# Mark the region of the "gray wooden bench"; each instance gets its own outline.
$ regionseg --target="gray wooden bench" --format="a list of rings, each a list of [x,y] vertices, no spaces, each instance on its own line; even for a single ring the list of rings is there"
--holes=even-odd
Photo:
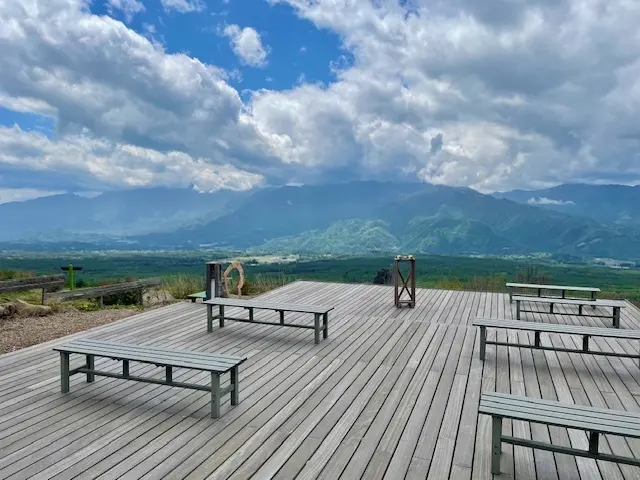
[[[82,339],[54,347],[55,350],[60,352],[61,369],[61,393],[68,393],[70,389],[70,376],[80,373],[86,374],[87,382],[93,382],[96,375],[114,378],[164,385],[211,392],[211,418],[220,417],[220,406],[222,395],[231,394],[231,405],[237,405],[239,401],[239,388],[238,367],[247,358],[206,353],[157,348],[144,346]],[[206,385],[178,382],[173,380],[173,368],[182,368],[211,372],[211,385]],[[152,364],[165,368],[165,379],[135,376],[130,373],[130,361]],[[122,374],[106,371],[95,370],[95,357],[103,357],[122,361]],[[85,356],[86,364],[78,368],[70,369],[70,354],[80,354]],[[220,388],[220,376],[230,371],[230,385],[224,388]]]
[[[553,298],[541,298],[525,296],[514,296],[513,299],[516,303],[516,318],[520,321],[522,312],[537,313],[547,313],[534,310],[526,310],[521,307],[521,302],[528,302],[536,304],[544,304],[549,305],[550,309],[548,313],[553,314],[580,316],[586,316],[598,318],[613,318],[613,328],[620,328],[620,318],[621,308],[625,307],[624,302],[613,300],[604,300],[600,299],[594,300],[563,299]],[[598,307],[612,308],[612,315],[607,315],[585,314],[582,309],[586,305]],[[569,313],[554,311],[554,304],[565,305],[569,305],[578,306],[578,313],[573,312]]]
[[[640,353],[630,353],[592,350],[589,343],[590,337],[602,337],[633,340],[640,340],[640,330],[615,329],[596,327],[587,327],[579,325],[571,325],[529,322],[514,320],[476,318],[472,325],[480,327],[480,341],[479,356],[480,360],[485,360],[486,345],[492,345],[557,351],[571,353],[580,353],[638,359],[640,364]],[[495,341],[487,341],[487,328],[499,328],[534,332],[534,345]],[[574,335],[582,337],[582,349],[573,349],[542,345],[540,336],[542,332],[547,333]]]
[[[567,292],[581,292],[590,294],[590,300],[596,300],[596,294],[602,291],[600,288],[592,287],[570,286],[547,285],[543,284],[531,284],[509,282],[505,284],[509,292],[510,302],[511,302],[516,289],[525,290],[534,290],[537,295],[527,295],[520,293],[520,296],[532,296],[543,297],[542,293],[543,291],[560,292],[560,297],[552,297],[548,295],[544,296],[548,298],[561,298],[565,300]]]
[[[187,299],[188,297],[190,299],[192,303],[195,303],[197,299],[200,299],[205,300],[206,298],[206,291],[200,291],[202,292],[198,292],[191,294],[187,295]]]
[[[328,314],[334,307],[294,304],[274,302],[270,302],[248,299],[237,299],[229,298],[216,297],[203,301],[207,306],[208,313],[207,318],[207,332],[213,332],[213,320],[218,318],[220,327],[224,327],[226,320],[298,328],[313,329],[315,333],[315,342],[317,345],[320,341],[320,333],[322,332],[323,338],[328,338]],[[296,312],[314,314],[314,325],[306,325],[285,323],[285,312]],[[279,323],[272,322],[260,321],[254,319],[254,309],[272,310],[279,313]],[[249,318],[234,318],[225,316],[225,307],[240,307],[248,310]],[[219,311],[218,315],[213,315],[212,308],[218,305]]]
[[[640,439],[640,415],[636,412],[602,409],[585,406],[565,404],[556,401],[544,400],[498,393],[483,393],[480,400],[479,413],[492,416],[492,444],[491,473],[500,474],[501,443],[506,443],[519,446],[545,450],[553,452],[630,465],[640,466],[640,459],[609,454],[599,452],[600,434],[615,435]],[[502,434],[502,422],[503,418],[581,430],[588,432],[588,450],[581,449],[508,436]]]

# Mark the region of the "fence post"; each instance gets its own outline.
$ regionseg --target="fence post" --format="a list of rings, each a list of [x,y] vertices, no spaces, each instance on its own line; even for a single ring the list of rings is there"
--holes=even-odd
[[[215,262],[207,262],[206,267],[206,300],[210,299],[214,297],[226,297],[224,290],[222,280],[222,264]]]

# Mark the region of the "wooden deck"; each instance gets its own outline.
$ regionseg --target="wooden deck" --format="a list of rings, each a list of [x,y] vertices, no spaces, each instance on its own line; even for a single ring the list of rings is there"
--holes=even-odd
[[[416,309],[395,309],[392,288],[384,286],[297,282],[261,296],[272,301],[336,305],[330,316],[330,338],[317,345],[305,330],[233,322],[207,335],[205,306],[186,302],[168,306],[74,336],[248,356],[240,371],[241,403],[232,409],[226,400],[219,420],[210,419],[207,393],[100,377],[88,385],[80,375],[72,377],[71,392],[63,396],[59,390],[59,358],[51,348],[71,337],[0,356],[0,479],[128,478],[163,479],[288,479],[490,479],[490,419],[476,413],[481,391],[498,391],[601,407],[640,411],[640,369],[634,360],[488,346],[485,364],[478,360],[479,334],[470,324],[476,316],[514,318],[514,308],[505,294],[418,289]],[[640,468],[504,445],[501,478],[532,479],[640,479]],[[588,446],[585,433],[506,420],[505,433],[584,448]],[[602,443],[603,450],[640,457],[640,441],[608,436]],[[525,320],[609,326],[597,318],[526,313]],[[595,346],[637,352],[638,345],[622,340],[594,338]],[[630,305],[624,311],[620,327],[640,329],[640,311]],[[174,372],[175,380],[206,383],[208,375],[188,370]],[[497,336],[504,340],[532,341],[532,334],[502,330]],[[131,374],[163,373],[162,369],[133,363]],[[559,346],[574,338],[542,334]],[[116,362],[97,359],[95,367],[116,369]],[[256,318],[273,316],[271,312],[256,312]]]

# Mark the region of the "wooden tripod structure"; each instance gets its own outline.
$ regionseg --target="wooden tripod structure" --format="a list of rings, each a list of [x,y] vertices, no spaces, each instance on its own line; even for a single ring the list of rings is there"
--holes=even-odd
[[[415,264],[415,259],[413,255],[405,256],[397,255],[394,260],[394,303],[397,308],[402,308],[403,306],[407,306],[411,308],[415,308],[416,298],[416,287]],[[401,269],[401,263],[409,263],[409,270],[404,276]],[[402,298],[405,291],[409,298]]]

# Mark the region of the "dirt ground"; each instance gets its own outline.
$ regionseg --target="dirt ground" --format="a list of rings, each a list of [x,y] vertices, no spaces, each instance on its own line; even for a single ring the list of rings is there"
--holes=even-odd
[[[137,309],[108,309],[87,312],[71,309],[67,311],[43,317],[31,317],[6,319],[0,320],[0,354],[10,352],[67,335],[112,322],[141,312]]]
[[[48,341],[95,327],[106,324],[173,302],[173,298],[164,292],[151,292],[145,295],[145,309],[131,308],[104,309],[93,311],[84,311],[69,307],[58,313],[41,317],[8,318],[0,319],[0,354],[6,353]]]

